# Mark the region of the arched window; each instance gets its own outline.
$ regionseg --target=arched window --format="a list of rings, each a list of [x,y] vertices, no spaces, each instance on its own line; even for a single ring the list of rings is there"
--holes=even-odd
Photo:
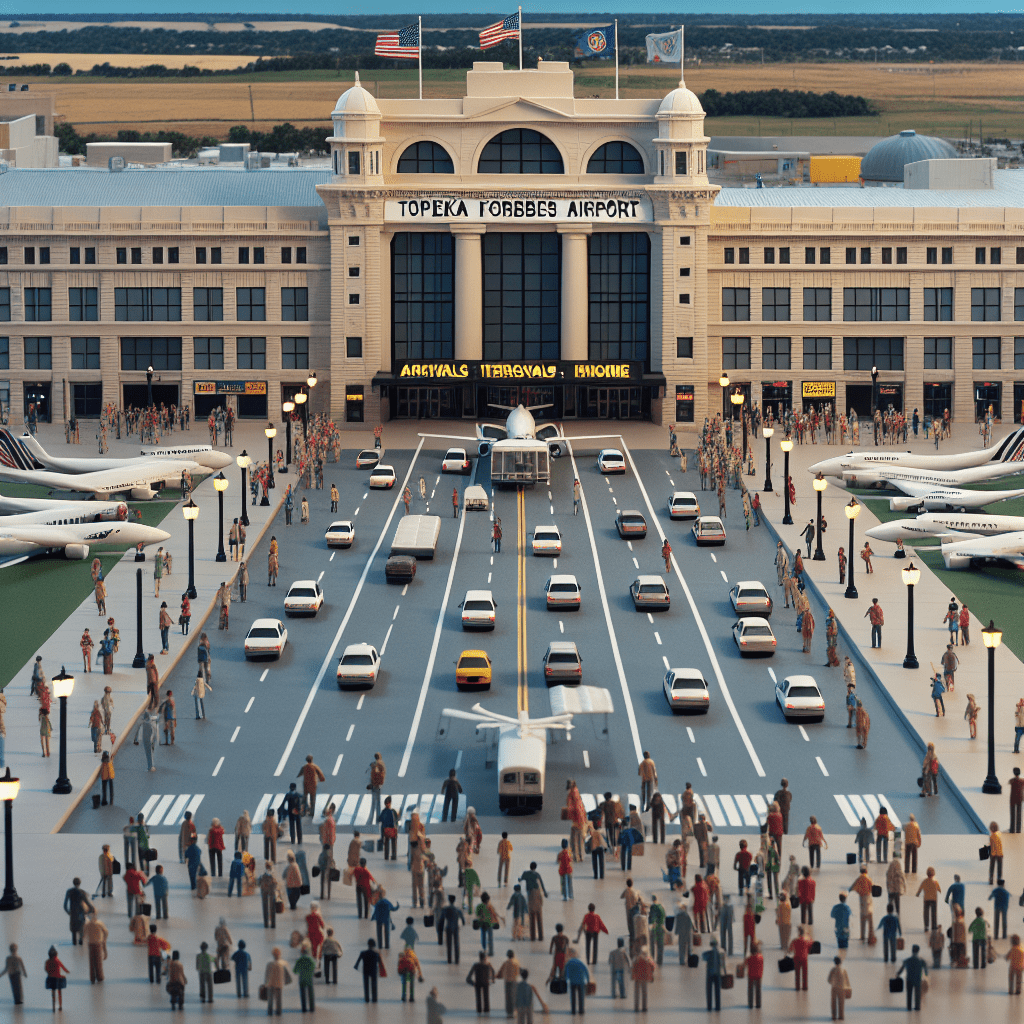
[[[484,148],[479,161],[478,172],[485,174],[562,174],[564,170],[561,156],[557,148],[547,137],[532,129],[508,129],[489,141]]]
[[[397,169],[399,174],[418,173],[454,174],[454,168],[452,160],[447,151],[440,145],[432,141],[419,141],[411,145],[404,150],[399,160]]]
[[[629,143],[618,141],[612,141],[601,146],[597,149],[588,162],[587,173],[594,174],[644,174],[643,160],[638,150]]]

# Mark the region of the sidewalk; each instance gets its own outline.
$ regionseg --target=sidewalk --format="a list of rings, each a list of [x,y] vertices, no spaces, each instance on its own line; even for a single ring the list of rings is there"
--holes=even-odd
[[[213,609],[220,582],[234,580],[239,562],[217,563],[218,495],[208,475],[191,495],[201,511],[194,523],[195,581],[198,597],[192,603],[190,634],[184,638],[177,623],[182,594],[188,587],[188,526],[179,501],[160,525],[172,538],[163,545],[173,558],[173,574],[163,576],[160,599],[154,597],[153,558],[156,548],[148,548],[145,563],[135,563],[133,548],[107,574],[107,614],[99,617],[93,596],[87,597],[39,651],[48,681],[64,667],[77,681],[68,702],[67,773],[74,788],[68,796],[54,794],[51,789],[59,773],[60,716],[58,699],[53,699],[50,715],[53,730],[50,759],[40,757],[37,699],[28,696],[34,655],[5,689],[8,700],[6,762],[22,781],[14,812],[15,833],[42,835],[57,832],[79,802],[97,786],[100,758],[93,750],[88,721],[93,702],[102,698],[105,685],[112,686],[115,704],[110,728],[116,737],[115,754],[127,742],[147,701],[145,669],[131,668],[137,645],[136,569],[142,569],[144,654],[155,653],[162,685],[182,657],[195,659],[194,647]],[[84,674],[79,640],[87,626],[98,648],[108,617],[114,617],[122,639],[112,675],[103,675],[102,661],[93,650],[93,672]],[[287,484],[297,478],[289,473],[270,494],[270,507],[253,506],[246,493],[248,519],[246,555],[256,549],[283,500]],[[54,454],[87,457],[93,450],[85,445],[67,446],[60,426],[46,425],[37,435],[45,448]],[[224,471],[231,484],[224,493],[225,553],[231,521],[240,514],[240,470],[235,466]],[[231,454],[266,452],[261,425],[247,424],[236,430]],[[164,599],[174,624],[170,630],[169,655],[160,656],[159,610]],[[208,432],[196,430],[166,435],[164,444],[208,443]],[[137,438],[111,442],[108,457],[129,457],[140,453]],[[258,579],[265,569],[264,560],[250,568],[251,578]],[[178,696],[179,715],[187,702],[187,693]],[[211,636],[214,658],[217,654],[216,630]],[[90,561],[84,561],[80,570],[88,574]],[[109,737],[104,737],[103,749],[110,751]],[[237,627],[232,642],[241,642]]]
[[[908,543],[906,559],[893,559],[894,544],[874,542],[873,573],[869,576],[859,555],[867,530],[880,522],[859,496],[862,507],[854,526],[854,550],[846,552],[860,598],[848,601],[838,581],[837,547],[848,548],[849,522],[843,511],[852,494],[831,480],[823,495],[822,514],[829,526],[822,545],[827,558],[820,562],[804,557],[805,579],[835,611],[841,631],[881,684],[881,691],[920,739],[922,761],[926,743],[934,743],[942,770],[977,815],[979,830],[995,819],[1004,830],[1008,823],[1008,781],[1018,760],[1012,753],[1014,707],[1020,696],[1021,661],[1004,644],[995,651],[996,771],[1004,792],[1000,795],[983,794],[980,789],[987,774],[988,653],[981,636],[982,623],[971,615],[970,645],[954,648],[960,660],[954,692],[945,694],[946,717],[936,718],[930,691],[932,662],[937,666],[950,638],[942,621],[950,600],[949,586],[925,565]],[[795,482],[798,504],[791,509],[793,525],[784,525],[783,456],[777,446],[773,437],[772,476],[775,494],[760,492],[763,514],[788,551],[792,562],[796,548],[807,554],[801,531],[816,514],[816,496],[808,466],[851,449],[836,445],[795,445],[790,455],[790,474]],[[899,571],[913,560],[922,573],[914,593],[915,647],[920,669],[904,669],[908,630],[907,590]],[[883,647],[870,648],[870,624],[864,616],[875,596],[884,610]],[[981,441],[973,431],[962,427],[942,448],[949,454],[977,449]],[[963,716],[968,691],[973,693],[980,708],[977,740],[971,740]],[[912,441],[894,450],[935,454],[929,442]],[[757,481],[763,482],[763,452],[757,448],[759,476],[747,479],[750,490],[758,490]],[[818,621],[813,642],[817,651],[825,645],[825,622]],[[767,567],[761,576],[775,582],[774,567]],[[1015,428],[1004,424],[995,443]],[[949,792],[940,782],[940,799]],[[919,765],[908,785],[921,773]]]

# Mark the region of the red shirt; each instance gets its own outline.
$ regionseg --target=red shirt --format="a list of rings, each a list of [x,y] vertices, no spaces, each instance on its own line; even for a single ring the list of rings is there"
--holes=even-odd
[[[763,978],[764,964],[764,959],[762,955],[756,954],[749,957],[745,960],[748,977],[751,979],[758,980]]]
[[[568,849],[561,849],[558,855],[558,872],[560,876],[569,875],[573,873],[571,853]]]
[[[207,834],[207,844],[210,850],[215,850],[224,851],[225,847],[224,840],[224,830],[222,826],[211,826]]]
[[[603,931],[607,935],[608,930],[600,916],[595,913],[589,913],[584,916],[582,923],[585,931],[589,934],[596,934]]]
[[[370,886],[374,881],[373,877],[369,870],[362,865],[353,869],[353,877],[356,885],[369,892]]]
[[[794,962],[807,964],[809,951],[811,944],[809,940],[799,937],[792,940],[793,957]]]
[[[783,817],[781,812],[770,812],[767,817],[768,834],[774,836],[783,834]]]
[[[692,890],[694,902],[694,910],[696,914],[700,914],[706,911],[708,902],[708,890],[705,882],[693,885]]]
[[[170,943],[155,933],[150,933],[147,940],[148,956],[157,957],[161,956],[162,950],[170,948]]]
[[[136,869],[133,868],[126,871],[124,877],[128,892],[132,895],[137,896],[142,896],[144,892],[143,888],[146,880],[144,875]]]
[[[798,893],[801,903],[813,903],[815,898],[816,884],[814,878],[805,878],[801,877],[798,882]]]
[[[744,871],[748,871],[753,858],[751,853],[747,849],[743,849],[736,854],[734,860],[734,866],[740,870]]]

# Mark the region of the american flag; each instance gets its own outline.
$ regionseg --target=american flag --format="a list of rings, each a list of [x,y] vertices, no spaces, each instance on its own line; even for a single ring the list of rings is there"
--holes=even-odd
[[[520,17],[518,12],[486,28],[480,34],[480,48],[484,49],[494,47],[504,40],[518,38],[520,33]]]
[[[408,59],[416,59],[419,55],[419,32],[417,24],[412,24],[397,31],[384,33],[376,37],[375,54],[386,57]]]

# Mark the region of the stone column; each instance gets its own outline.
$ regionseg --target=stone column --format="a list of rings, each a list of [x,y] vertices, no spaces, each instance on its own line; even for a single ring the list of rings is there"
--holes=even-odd
[[[561,359],[573,361],[587,361],[589,357],[588,332],[588,311],[589,305],[588,282],[588,254],[587,239],[592,230],[591,224],[559,224],[558,230],[562,237],[561,298]]]
[[[484,224],[452,224],[450,229],[455,238],[454,323],[454,357],[458,360],[482,360],[482,326],[483,314],[482,291],[482,259],[481,238],[486,229]]]

